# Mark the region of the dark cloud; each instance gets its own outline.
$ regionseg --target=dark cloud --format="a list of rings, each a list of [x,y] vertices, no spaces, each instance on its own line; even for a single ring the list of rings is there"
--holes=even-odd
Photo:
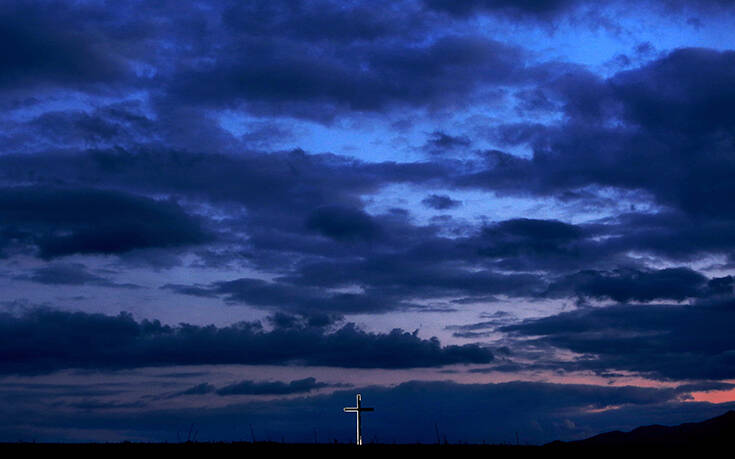
[[[606,239],[599,245],[608,251],[615,252],[632,251],[659,256],[673,260],[692,261],[699,259],[708,254],[727,252],[735,241],[732,236],[733,222],[726,219],[714,218],[709,220],[695,219],[677,212],[660,212],[655,214],[635,213],[622,214],[605,220],[602,224],[589,226],[593,235]]]
[[[449,175],[448,169],[440,165],[379,163],[369,164],[329,155],[310,156],[298,151],[267,155],[253,154],[240,157],[164,152],[132,154],[118,151],[89,153],[65,157],[63,161],[52,156],[6,156],[0,160],[8,177],[28,174],[40,182],[50,182],[59,176],[83,188],[99,181],[124,189],[138,184],[142,192],[157,195],[171,193],[214,204],[232,215],[218,223],[219,238],[240,246],[228,256],[211,260],[216,265],[243,258],[257,267],[282,273],[275,281],[244,279],[200,285],[177,285],[169,287],[181,293],[225,298],[229,301],[301,312],[310,310],[341,314],[415,307],[410,299],[453,296],[464,298],[497,295],[532,297],[568,295],[646,301],[650,298],[676,299],[709,294],[696,273],[663,293],[664,286],[653,292],[650,272],[627,253],[646,252],[678,260],[690,260],[701,254],[722,252],[735,244],[733,225],[727,221],[693,219],[681,213],[625,214],[592,224],[576,225],[554,220],[514,219],[485,225],[480,231],[463,230],[466,236],[451,238],[439,236],[440,226],[417,226],[400,214],[371,215],[360,209],[358,195],[377,191],[388,182],[426,183]],[[147,219],[137,231],[151,236],[140,239],[140,246],[179,247],[188,237],[192,244],[206,235],[201,224],[171,203],[131,197],[130,215],[162,215]],[[61,237],[62,243],[105,227],[99,220],[114,221],[122,214],[109,211],[119,201],[128,201],[127,194],[109,191],[90,192],[89,205],[81,206],[65,218],[56,217],[63,206],[55,202],[66,197],[68,209],[81,191],[54,193],[34,186],[33,197],[51,210],[47,217],[75,233]],[[55,255],[52,244],[30,229],[51,224],[32,221],[45,212],[39,207],[29,219],[24,225],[4,226],[5,243],[23,241],[38,244],[46,257]],[[78,253],[122,253],[130,245],[107,248],[79,240]],[[597,273],[593,286],[591,276],[568,278],[581,270]],[[323,289],[362,287],[349,293]],[[610,274],[632,269],[637,275]],[[70,253],[73,249],[65,246],[61,253]],[[619,293],[612,291],[615,282]]]
[[[397,3],[380,0],[366,4],[358,2],[348,3],[327,0],[311,1],[267,1],[259,0],[245,3],[236,3],[223,10],[223,23],[237,33],[243,33],[256,36],[289,36],[293,38],[308,41],[326,41],[348,43],[356,41],[370,41],[400,37],[409,37],[424,31],[429,18],[418,14],[407,4],[401,4],[398,8],[392,7]]]
[[[668,136],[676,133],[677,137],[695,135],[694,141],[701,135],[731,128],[735,122],[735,118],[726,108],[735,98],[735,90],[727,84],[735,72],[735,52],[696,48],[688,48],[674,51],[664,57],[638,69],[617,74],[611,80],[613,93],[623,104],[626,119],[656,133]],[[712,98],[712,94],[718,94],[718,98]],[[693,64],[698,71],[692,69]]]
[[[18,315],[0,313],[0,354],[2,361],[0,373],[43,373],[65,368],[109,369],[154,366],[212,364],[294,364],[358,368],[405,368],[428,367],[464,363],[486,363],[494,359],[490,350],[477,345],[441,346],[437,338],[424,339],[396,328],[389,333],[368,333],[349,323],[331,332],[320,326],[277,328],[266,332],[260,323],[239,323],[226,327],[182,325],[176,327],[163,325],[156,321],[135,321],[129,314],[123,313],[115,317],[105,315],[37,308],[27,310]]]
[[[146,403],[140,402],[122,403],[113,401],[109,402],[104,402],[96,400],[85,400],[77,402],[72,402],[68,404],[71,408],[79,410],[83,412],[98,411],[102,411],[114,409],[139,409],[144,407]]]
[[[46,112],[22,126],[23,131],[36,139],[25,138],[21,147],[31,151],[35,148],[39,149],[80,147],[85,148],[102,148],[133,144],[143,139],[151,139],[161,134],[159,126],[145,115],[139,103],[130,102],[106,105],[91,112],[71,110]]]
[[[677,212],[660,212],[655,214],[635,213],[621,214],[606,220],[600,225],[589,228],[595,235],[606,239],[599,245],[607,251],[614,252],[632,251],[651,254],[673,260],[694,261],[707,255],[728,252],[735,242],[732,232],[735,222],[727,218],[712,218],[708,219],[696,218]]]
[[[366,293],[372,295],[381,295],[384,300],[392,298],[394,302],[399,299],[440,297],[445,296],[503,294],[511,296],[533,296],[542,292],[547,285],[538,275],[524,274],[499,274],[489,270],[469,270],[451,263],[442,263],[441,253],[437,253],[436,263],[432,265],[425,264],[425,257],[432,257],[432,252],[421,254],[415,253],[426,247],[417,247],[409,253],[392,256],[375,257],[364,262],[326,263],[314,263],[303,266],[294,276],[283,277],[283,281],[297,285],[309,285],[324,288],[334,288],[361,285],[367,288]]]
[[[354,241],[358,240],[369,241],[380,236],[380,228],[369,215],[358,209],[354,209],[334,206],[318,208],[307,217],[305,224],[307,229],[314,230],[326,236],[339,241]]]
[[[3,227],[14,229],[22,241],[37,246],[40,257],[49,259],[74,254],[118,254],[137,249],[184,246],[203,243],[213,239],[199,220],[189,215],[173,201],[158,201],[125,193],[93,189],[37,187],[8,187],[0,190],[0,215]]]
[[[731,286],[727,278],[709,279],[702,274],[685,267],[657,270],[646,268],[625,253],[632,250],[645,250],[646,245],[639,244],[643,237],[632,236],[639,230],[636,226],[622,223],[574,225],[552,220],[515,219],[488,225],[469,237],[449,239],[425,235],[412,245],[399,241],[404,248],[392,254],[370,254],[366,260],[338,262],[309,262],[298,266],[294,272],[277,279],[277,283],[258,282],[281,292],[289,292],[293,298],[304,297],[309,287],[338,288],[359,285],[366,289],[364,294],[372,296],[380,292],[380,301],[420,297],[424,298],[458,296],[468,300],[496,295],[533,298],[550,297],[554,298],[577,297],[646,302],[663,299],[681,300],[728,293]],[[516,271],[546,270],[547,274],[498,274],[497,269]],[[654,232],[649,250],[656,244],[678,251],[676,243],[667,244],[665,240],[654,241]],[[579,271],[574,268],[580,264],[604,268]],[[662,223],[662,230],[679,231],[683,229]],[[472,262],[476,269],[469,270],[458,264]],[[206,292],[213,293],[223,286],[210,286]],[[477,269],[486,263],[494,269]],[[693,252],[696,246],[689,243],[688,252]],[[710,239],[706,243],[717,244],[716,240]],[[692,235],[701,238],[692,228]],[[631,236],[620,237],[627,231]],[[280,299],[271,302],[287,302]]]
[[[103,183],[111,187],[127,189],[134,187],[141,193],[158,194],[173,193],[206,200],[222,205],[236,203],[269,216],[280,210],[283,214],[293,214],[300,219],[298,230],[302,229],[308,214],[324,206],[340,206],[360,209],[358,199],[360,195],[374,193],[387,183],[423,183],[435,180],[450,173],[447,165],[432,163],[367,163],[351,158],[328,154],[315,155],[299,150],[270,153],[243,153],[235,155],[192,153],[159,147],[153,148],[90,150],[78,154],[60,155],[49,153],[34,155],[5,155],[0,160],[3,165],[0,176],[13,183],[21,178],[49,184],[59,180],[88,187]]]
[[[345,387],[345,384],[330,384],[318,381],[313,376],[301,379],[295,380],[289,382],[277,381],[264,381],[244,380],[218,388],[208,383],[202,383],[180,392],[178,392],[167,397],[168,398],[193,395],[202,395],[215,393],[221,396],[244,395],[279,395],[302,394],[311,392],[315,390],[331,387]]]
[[[534,336],[536,344],[571,350],[586,357],[568,363],[572,367],[605,370],[625,370],[648,374],[660,378],[685,379],[708,379],[713,380],[730,379],[735,376],[734,365],[735,345],[728,327],[735,313],[735,304],[731,297],[688,305],[623,305],[594,308],[584,308],[541,319],[529,320],[521,324],[507,326],[501,330],[522,336]]]
[[[6,45],[0,53],[0,89],[28,89],[41,86],[78,88],[93,85],[104,87],[113,86],[130,75],[122,57],[109,47],[107,42],[80,24],[85,17],[72,6],[61,2],[15,2],[4,4],[0,9],[0,38]]]
[[[618,22],[620,11],[635,5],[642,11],[646,11],[663,16],[674,16],[679,18],[683,15],[687,23],[699,27],[702,23],[697,19],[686,16],[692,14],[699,14],[709,16],[716,14],[726,14],[732,11],[732,2],[728,0],[684,0],[642,1],[632,2],[628,0],[524,0],[520,1],[508,0],[467,0],[459,2],[448,0],[423,0],[425,7],[430,10],[444,13],[457,19],[470,19],[478,15],[489,15],[513,20],[533,21],[537,24],[548,24],[555,25],[564,19],[578,26],[586,24],[592,27],[605,27],[618,34],[623,28]]]
[[[423,0],[428,8],[448,13],[452,15],[461,17],[479,13],[491,13],[505,15],[513,17],[546,18],[567,12],[582,2],[578,0],[527,0],[523,1],[505,0],[469,0],[458,2],[450,0]]]
[[[615,92],[624,105],[624,115],[630,122],[643,127],[658,141],[664,143],[664,149],[655,153],[665,154],[667,158],[657,157],[655,162],[666,168],[661,180],[656,180],[652,188],[661,201],[675,205],[694,215],[723,216],[735,216],[735,207],[724,197],[733,191],[726,177],[733,171],[733,163],[722,156],[725,151],[732,151],[733,144],[732,129],[735,124],[735,118],[727,108],[735,99],[735,91],[728,83],[735,75],[735,51],[720,52],[702,49],[682,49],[637,71],[618,75],[612,81]]]
[[[734,171],[730,153],[735,142],[731,134],[732,116],[722,105],[733,97],[724,82],[733,78],[733,52],[691,48],[676,50],[644,65],[604,79],[585,70],[570,67],[539,86],[537,94],[564,114],[565,118],[559,124],[515,123],[496,128],[495,139],[513,146],[528,145],[533,151],[532,158],[522,158],[495,149],[481,154],[485,169],[454,177],[458,186],[486,188],[498,192],[525,195],[549,195],[579,206],[592,205],[612,189],[626,192],[629,201],[658,211],[621,213],[595,225],[585,225],[582,239],[556,245],[560,250],[554,253],[555,270],[606,261],[597,267],[607,270],[627,265],[626,253],[634,252],[686,262],[731,251],[734,219],[729,178]],[[503,261],[502,267],[517,269],[549,264],[549,260],[529,260],[517,256]],[[500,254],[514,245],[499,244],[491,253]]]
[[[10,45],[1,57],[4,66],[0,86],[28,90],[39,87],[82,89],[90,93],[112,92],[118,95],[138,91],[147,93],[162,127],[172,138],[187,139],[190,144],[199,140],[186,129],[211,137],[216,128],[198,108],[242,108],[254,114],[282,114],[326,121],[356,112],[375,112],[398,107],[420,107],[457,106],[487,83],[514,83],[525,78],[525,55],[519,48],[476,35],[436,34],[434,27],[445,28],[446,20],[422,10],[421,5],[411,1],[344,2],[260,1],[243,3],[210,1],[173,8],[167,3],[143,6],[133,1],[120,1],[114,10],[94,3],[73,4],[40,0],[5,7],[0,10],[4,41]],[[95,134],[120,135],[121,125],[103,125],[78,113],[75,120],[64,120],[79,130],[95,125]],[[30,98],[17,96],[12,104]],[[167,127],[173,119],[179,129]]]
[[[216,388],[212,385],[207,383],[202,383],[188,389],[173,395],[174,396],[202,395],[214,392]]]
[[[246,304],[267,309],[295,312],[301,314],[335,314],[378,313],[411,307],[411,303],[403,302],[403,298],[376,291],[360,293],[334,292],[315,286],[306,286],[280,282],[270,282],[259,279],[241,278],[235,280],[218,282],[205,286],[194,286],[174,284],[168,284],[161,287],[177,293],[196,296],[211,297],[223,296],[226,302]]]
[[[688,268],[666,268],[668,269],[643,271],[632,269],[619,269],[612,272],[584,271],[579,272],[551,285],[549,295],[565,297],[574,294],[584,297],[600,299],[610,299],[620,302],[634,301],[647,302],[659,299],[671,299],[681,301],[687,298],[699,297],[709,293],[705,288],[708,282],[707,278],[701,274]],[[727,287],[726,281],[715,280],[713,284]]]
[[[88,271],[84,265],[77,263],[54,263],[34,269],[29,275],[20,275],[15,277],[15,279],[22,280],[26,280],[48,285],[93,285],[107,287],[137,288],[139,286],[132,284],[121,284],[113,282],[108,279],[94,274]]]
[[[312,377],[302,379],[294,380],[288,383],[277,381],[257,381],[247,380],[238,382],[218,389],[216,393],[223,396],[232,395],[282,395],[302,393],[307,393],[319,389],[329,387],[332,385],[321,382]]]
[[[605,252],[600,245],[591,240],[584,227],[553,220],[526,219],[522,218],[508,220],[485,226],[480,233],[469,241],[479,256],[497,260],[500,268],[522,271],[530,270],[533,265],[538,269],[564,270],[583,260],[600,256]]]
[[[284,153],[231,155],[197,154],[158,149],[129,152],[119,149],[115,151],[96,151],[61,157],[53,154],[33,155],[9,155],[0,158],[0,176],[12,182],[24,177],[39,183],[54,183],[60,180],[86,190],[102,183],[111,188],[121,190],[135,189],[136,193],[152,196],[175,195],[195,203],[207,203],[220,217],[216,226],[221,238],[239,246],[232,247],[230,260],[247,258],[251,263],[268,270],[282,270],[305,256],[333,257],[352,256],[356,253],[368,254],[372,249],[408,246],[435,232],[437,228],[415,226],[402,214],[369,215],[362,209],[361,196],[376,192],[389,183],[425,183],[450,172],[449,168],[440,164],[367,163],[333,155],[310,155],[298,150]],[[229,260],[210,256],[211,262],[220,264]],[[179,224],[173,234],[186,230],[188,225]],[[345,244],[333,244],[336,239]]]
[[[87,271],[83,265],[79,264],[54,264],[35,269],[31,275],[25,278],[29,280],[45,284],[79,285],[88,284],[96,284],[108,282],[103,278],[95,275]]]
[[[713,381],[705,381],[677,386],[677,390],[684,392],[701,392],[724,391],[735,389],[735,384]]]
[[[450,153],[456,151],[468,150],[472,143],[470,139],[464,136],[454,136],[441,131],[433,131],[424,147],[424,150],[431,154],[436,155]]]
[[[529,144],[534,151],[531,159],[518,158],[501,152],[491,152],[486,155],[488,169],[460,178],[461,185],[482,186],[497,190],[559,195],[566,191],[587,187],[612,187],[642,192],[639,201],[655,200],[660,205],[677,208],[696,219],[734,217],[732,202],[726,199],[732,192],[728,178],[734,171],[727,152],[732,151],[734,142],[732,135],[733,115],[726,108],[735,95],[727,83],[735,74],[735,53],[728,51],[691,48],[676,50],[641,67],[619,73],[605,80],[587,71],[572,68],[542,86],[547,96],[559,104],[567,119],[558,125],[514,124],[499,128],[497,138],[515,144]]]
[[[314,328],[321,328],[335,325],[344,318],[335,314],[314,313],[294,315],[278,311],[267,317],[267,321],[275,328],[283,329]]]
[[[519,49],[499,42],[477,37],[447,36],[425,45],[402,43],[377,44],[370,46],[352,45],[338,48],[338,52],[320,52],[318,58],[310,53],[311,48],[302,43],[245,36],[211,65],[181,69],[170,83],[172,97],[183,102],[219,107],[232,107],[240,104],[257,113],[274,110],[294,116],[327,120],[343,113],[380,111],[399,106],[419,107],[438,106],[449,108],[468,97],[483,84],[514,83],[527,78],[524,53]]]
[[[458,207],[462,205],[462,201],[455,200],[448,196],[444,195],[431,194],[422,200],[422,204],[428,207],[438,210],[445,210]]]
[[[493,314],[482,316],[491,320],[487,320],[468,324],[458,325],[448,325],[444,329],[452,331],[452,335],[459,338],[472,339],[487,338],[497,334],[497,330],[501,327],[519,321],[511,314],[504,311],[498,311]],[[498,349],[498,352],[510,353],[510,349]]]
[[[553,246],[558,243],[563,243],[579,239],[581,235],[580,227],[555,220],[543,220],[522,218],[503,221],[495,225],[485,228],[483,236],[493,239],[499,237],[512,239],[528,245],[535,250],[544,251],[557,249]]]
[[[732,224],[726,220],[696,218],[675,213],[621,215],[598,225],[571,225],[561,222],[522,219],[488,225],[479,236],[453,241],[435,237],[439,227],[417,227],[392,217],[370,216],[360,209],[358,195],[374,192],[387,183],[406,182],[420,184],[451,180],[450,168],[439,163],[394,164],[390,163],[367,164],[330,155],[306,155],[299,151],[268,155],[255,154],[236,157],[221,155],[202,155],[165,151],[145,151],[134,154],[118,150],[97,152],[58,158],[51,155],[3,157],[7,177],[27,176],[42,182],[64,179],[85,186],[101,181],[123,189],[134,185],[149,194],[175,193],[224,205],[239,203],[249,208],[247,220],[232,219],[232,228],[248,233],[248,247],[240,251],[264,268],[292,266],[294,255],[340,257],[357,255],[371,258],[377,254],[358,244],[339,248],[312,235],[321,234],[344,241],[371,241],[383,250],[393,251],[403,267],[420,268],[424,250],[431,249],[435,263],[463,261],[481,263],[480,255],[499,268],[515,270],[548,269],[554,272],[576,271],[578,265],[600,270],[611,270],[634,263],[624,255],[630,251],[648,252],[685,261],[703,253],[716,253],[732,246]],[[498,152],[489,152],[486,161],[504,174],[494,183],[518,186],[523,182],[534,188],[534,162]],[[19,240],[17,228],[5,228],[6,240]],[[457,267],[444,266],[450,276]],[[466,180],[475,180],[480,176],[466,175]],[[227,231],[227,219],[219,227]],[[271,198],[278,200],[279,206],[273,206]]]

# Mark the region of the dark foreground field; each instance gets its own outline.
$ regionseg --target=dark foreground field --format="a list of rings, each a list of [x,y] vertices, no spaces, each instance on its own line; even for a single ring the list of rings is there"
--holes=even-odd
[[[723,415],[697,423],[687,423],[675,426],[650,425],[637,428],[629,432],[608,432],[582,440],[570,442],[555,442],[542,446],[458,444],[368,444],[361,446],[346,444],[300,444],[257,442],[217,443],[197,442],[175,443],[95,443],[73,444],[29,443],[0,443],[0,458],[31,457],[54,458],[59,457],[107,459],[121,457],[136,459],[147,457],[218,459],[251,457],[272,459],[281,458],[372,458],[383,459],[395,457],[407,458],[422,457],[446,457],[452,459],[481,457],[486,458],[587,458],[613,457],[623,459],[665,454],[701,457],[704,453],[716,457],[730,455],[735,438],[735,411],[729,411]]]
[[[618,457],[625,459],[632,457],[649,457],[655,453],[668,453],[669,447],[661,446],[586,446],[563,444],[539,446],[483,445],[453,445],[403,444],[398,445],[368,444],[358,447],[354,445],[338,444],[223,443],[200,443],[120,443],[88,444],[54,444],[10,443],[0,444],[0,457],[69,457],[73,458],[90,457],[105,459],[112,457],[124,457],[134,459],[149,457],[183,458],[194,457],[205,459],[236,458],[349,458],[388,458],[445,457],[453,459],[480,457],[487,458],[547,458],[551,457],[580,458]],[[677,447],[677,452],[682,453],[682,447]],[[703,448],[697,448],[697,453],[701,453]]]

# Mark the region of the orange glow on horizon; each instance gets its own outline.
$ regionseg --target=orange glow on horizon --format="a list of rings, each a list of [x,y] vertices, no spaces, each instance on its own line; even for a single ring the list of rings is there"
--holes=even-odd
[[[699,402],[722,403],[735,401],[735,389],[728,390],[719,391],[701,392],[692,392],[693,401]]]

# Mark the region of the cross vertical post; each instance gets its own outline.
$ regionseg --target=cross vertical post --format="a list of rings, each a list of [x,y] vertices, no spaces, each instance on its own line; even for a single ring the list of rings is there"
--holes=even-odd
[[[347,407],[343,408],[343,412],[352,412],[356,413],[357,418],[356,427],[356,445],[362,445],[361,412],[367,412],[374,411],[374,408],[366,408],[361,406],[361,394],[357,394],[356,399],[356,407]]]

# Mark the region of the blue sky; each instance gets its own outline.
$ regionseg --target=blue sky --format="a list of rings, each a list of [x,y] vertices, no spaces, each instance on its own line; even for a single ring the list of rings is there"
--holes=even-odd
[[[6,45],[0,55],[0,292],[0,441],[173,441],[195,423],[203,440],[248,440],[252,424],[260,438],[311,441],[317,428],[323,440],[349,441],[353,424],[341,412],[359,390],[375,411],[366,422],[366,436],[380,441],[433,442],[435,423],[454,441],[513,441],[516,431],[528,443],[577,438],[643,424],[693,421],[723,413],[735,400],[735,346],[729,328],[735,308],[732,273],[735,268],[735,156],[733,5],[730,1],[432,0],[374,1],[120,2],[116,1],[13,1],[0,6],[0,33]],[[308,428],[292,420],[307,415],[315,419]],[[420,402],[421,411],[395,411]]]

